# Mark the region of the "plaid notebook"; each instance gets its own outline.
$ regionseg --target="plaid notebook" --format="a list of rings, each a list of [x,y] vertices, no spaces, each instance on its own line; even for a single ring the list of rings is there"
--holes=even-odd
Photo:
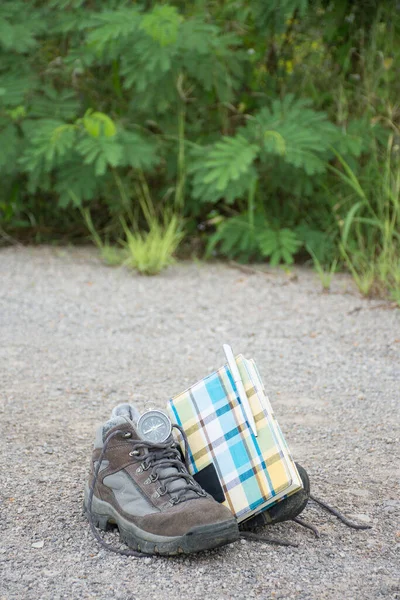
[[[234,378],[228,365],[224,366],[170,400],[167,407],[172,421],[182,426],[188,439],[189,469],[202,486],[226,505],[240,522],[263,510],[302,488],[302,482],[267,397],[255,362],[238,355],[235,360],[256,425],[257,437],[253,433],[238,393]],[[216,489],[212,481],[213,477],[217,480],[217,486],[223,494],[219,497],[212,492]]]

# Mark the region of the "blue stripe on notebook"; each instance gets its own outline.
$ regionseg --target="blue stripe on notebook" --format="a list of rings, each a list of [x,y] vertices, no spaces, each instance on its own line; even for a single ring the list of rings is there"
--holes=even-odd
[[[209,395],[208,402],[211,398],[212,404],[216,404],[222,400],[225,400],[226,396],[225,391],[217,375],[212,377],[208,377],[205,381],[205,386]]]
[[[240,434],[238,427],[236,427],[224,435],[225,440],[227,441],[236,436]]]
[[[225,405],[218,409],[217,409],[215,413],[217,417],[218,417],[230,411],[231,411],[231,407],[229,404],[225,404]]]

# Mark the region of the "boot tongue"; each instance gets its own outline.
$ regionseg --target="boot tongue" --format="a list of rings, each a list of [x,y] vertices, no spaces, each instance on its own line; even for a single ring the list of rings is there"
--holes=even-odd
[[[170,476],[174,476],[178,477],[175,480],[171,479],[166,482],[166,487],[169,493],[173,494],[180,491],[185,489],[187,487],[187,483],[185,479],[179,475],[180,472],[178,467],[172,466],[168,466],[164,467],[158,467],[157,472],[159,475],[159,479],[161,483],[163,483],[163,479]],[[162,461],[165,457],[162,450],[154,452],[154,457],[155,459],[153,465],[157,467],[157,461],[160,460]],[[192,490],[187,490],[185,493],[186,499],[198,498],[197,493]],[[150,449],[146,453],[153,451]]]
[[[136,407],[131,404],[127,403],[123,403],[116,406],[112,411],[111,415],[111,419],[116,418],[114,417],[122,416],[126,417],[135,424],[136,424],[139,418],[140,418],[140,414]]]
[[[139,439],[134,424],[131,420],[126,417],[121,415],[122,416],[117,416],[110,419],[103,425],[102,430],[102,436],[104,441],[108,434],[110,430],[118,426],[126,426],[127,424],[131,427],[128,429],[132,431],[132,439]]]
[[[133,439],[140,439],[136,431],[136,423],[140,416],[140,414],[136,408],[132,405],[127,403],[123,403],[118,405],[113,409],[111,413],[110,418],[103,426],[102,434],[104,440],[108,432],[113,428],[117,426],[125,425],[128,423],[131,427],[133,435]]]

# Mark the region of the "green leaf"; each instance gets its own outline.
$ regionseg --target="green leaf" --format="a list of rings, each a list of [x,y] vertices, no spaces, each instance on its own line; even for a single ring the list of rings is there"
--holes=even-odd
[[[221,198],[228,190],[229,184],[238,184],[243,191],[248,188],[255,175],[253,164],[259,150],[258,146],[249,142],[245,137],[239,135],[235,137],[225,137],[220,141],[215,143],[211,148],[194,151],[192,155],[195,158],[189,169],[194,175],[193,182],[195,196],[207,201],[213,193]]]
[[[204,182],[204,172],[200,169],[194,172],[191,180],[192,184],[192,192],[193,198],[202,202],[207,202],[214,203],[223,198],[227,204],[233,204],[235,200],[247,198],[249,190],[252,184],[258,177],[256,170],[252,164],[247,172],[242,174],[238,180],[233,180],[229,182],[224,190],[217,190],[215,186]]]
[[[198,61],[199,56],[209,55],[212,50],[216,45],[220,45],[218,41],[218,37],[220,33],[220,29],[214,24],[209,23],[200,18],[195,17],[187,20],[182,23],[180,28],[179,43],[185,54],[183,56],[184,59],[190,54],[192,58],[196,56]]]
[[[51,86],[44,86],[39,93],[35,94],[32,99],[29,108],[29,116],[43,118],[47,119],[50,114],[54,118],[69,120],[76,118],[78,113],[80,104],[77,98],[77,93],[73,90],[57,90]]]
[[[222,221],[219,225],[216,232],[211,236],[207,248],[207,255],[210,256],[217,246],[219,254],[233,258],[239,258],[239,260],[247,261],[252,257],[259,255],[259,246],[257,236],[257,230],[250,223],[247,215],[239,215]]]
[[[123,160],[123,146],[113,138],[109,138],[102,136],[94,138],[92,137],[87,137],[83,139],[77,144],[76,149],[83,157],[85,164],[94,164],[95,175],[104,175],[108,165],[115,167],[119,165]]]
[[[241,41],[239,37],[231,33],[225,33],[215,26],[194,20],[185,22],[182,26],[179,41],[181,56],[185,68],[193,79],[200,85],[200,90],[213,91],[220,102],[230,102],[234,97],[235,90],[239,89],[244,75],[244,65],[248,60],[248,56],[241,48]]]
[[[28,4],[19,2],[5,2],[3,0],[0,13],[0,48],[7,52],[22,54],[32,50],[37,44],[36,37],[45,29],[45,24],[41,18],[41,12]]]
[[[27,94],[33,87],[34,77],[25,73],[19,69],[15,69],[5,74],[0,74],[0,89],[5,90],[0,96],[0,106],[3,105],[7,107],[14,107],[23,105]]]
[[[99,190],[103,182],[102,178],[96,176],[93,165],[84,164],[79,154],[74,153],[72,159],[62,164],[55,174],[55,183],[54,187],[55,191],[59,196],[58,201],[59,206],[64,208],[71,204],[77,206],[81,206],[86,201],[91,200],[99,194]]]
[[[85,128],[89,135],[93,137],[98,137],[103,134],[106,137],[112,137],[116,135],[116,127],[114,121],[107,115],[101,112],[95,112],[90,109],[85,113],[82,121]]]
[[[179,27],[183,19],[179,14],[176,7],[168,5],[159,5],[154,7],[152,11],[144,15],[140,25],[140,29],[145,32],[154,40],[159,43],[162,47],[174,44],[177,40]]]
[[[262,146],[260,158],[267,163],[270,155],[276,155],[289,164],[297,168],[303,169],[307,175],[312,175],[326,171],[331,143],[338,137],[338,129],[327,120],[325,113],[315,111],[309,108],[310,102],[306,100],[296,100],[293,95],[289,94],[281,101],[275,99],[270,108],[263,108],[247,125],[244,132],[251,140],[257,139]]]
[[[295,254],[302,245],[295,232],[286,228],[275,230],[267,228],[257,236],[261,254],[266,257],[270,257],[270,262],[271,266],[275,266],[282,262],[289,265],[293,263]]]
[[[326,226],[324,231],[317,229],[317,225],[314,227],[303,221],[296,229],[297,236],[310,253],[314,256],[319,263],[326,265],[333,260],[335,253],[335,238],[337,234],[336,225],[334,231],[327,231]]]
[[[125,78],[123,84],[126,89],[134,87],[137,91],[149,94],[149,87],[157,93],[157,86],[168,72],[171,78],[170,70],[179,49],[174,45],[162,46],[150,37],[143,34],[137,36],[135,40],[135,44],[130,46],[121,58],[121,76]],[[164,93],[163,88],[159,92]],[[174,85],[175,93],[176,95],[176,89]]]
[[[292,17],[296,11],[298,17],[302,17],[306,12],[309,4],[309,0],[253,0],[250,5],[251,9],[253,13],[255,22],[258,27],[263,30],[267,27],[271,27],[272,30],[283,31],[287,25],[287,20]]]
[[[3,176],[6,174],[15,172],[15,164],[17,160],[21,145],[21,141],[18,135],[18,129],[14,124],[10,124],[0,131],[0,170]]]
[[[135,132],[123,130],[118,133],[118,140],[122,146],[123,152],[120,164],[122,166],[130,166],[139,169],[147,170],[151,168],[160,161],[157,155],[157,148],[155,144],[149,140]]]
[[[94,49],[99,56],[108,55],[116,58],[121,48],[121,44],[126,42],[127,39],[132,38],[138,30],[141,20],[140,12],[134,7],[128,8],[123,7],[116,10],[105,10],[92,16],[92,28],[86,38],[87,47]]]
[[[76,137],[76,127],[58,120],[48,119],[43,119],[39,121],[23,121],[22,128],[26,136],[29,140],[29,144],[19,161],[25,171],[32,173],[35,171],[37,176],[42,172],[49,172],[68,151],[74,146]]]
[[[258,152],[258,147],[249,143],[243,136],[239,135],[235,138],[224,137],[221,141],[215,143],[204,162],[204,167],[208,171],[204,178],[204,183],[209,183],[214,182],[217,190],[221,191],[225,189],[229,181],[234,181],[238,180],[241,174],[245,173],[253,162]]]
[[[12,120],[13,121],[17,122],[25,118],[27,114],[26,109],[24,106],[18,106],[16,107],[5,111],[6,114],[9,115]]]
[[[348,212],[345,218],[341,235],[342,243],[345,248],[346,246],[348,237],[350,229],[354,221],[354,218],[357,211],[366,204],[362,199],[354,204]]]

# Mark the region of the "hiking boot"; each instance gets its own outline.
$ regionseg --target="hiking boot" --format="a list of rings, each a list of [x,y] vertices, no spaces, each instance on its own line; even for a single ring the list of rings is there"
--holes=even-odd
[[[118,527],[121,540],[134,550],[142,553],[173,555],[180,553],[191,553],[221,546],[237,540],[239,536],[238,526],[233,514],[204,491],[188,472],[177,444],[171,434],[162,443],[149,441],[139,435],[137,423],[139,415],[134,407],[125,404],[115,408],[110,419],[98,429],[93,452],[90,476],[85,488],[84,508],[97,539],[102,542],[93,525],[105,530],[114,524]],[[148,431],[156,431],[158,436],[162,428],[162,424],[148,427]]]

